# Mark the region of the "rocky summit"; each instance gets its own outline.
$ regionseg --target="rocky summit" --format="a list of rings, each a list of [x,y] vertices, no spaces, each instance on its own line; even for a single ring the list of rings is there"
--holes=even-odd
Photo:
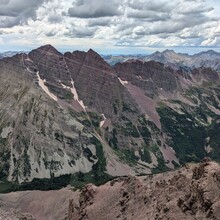
[[[220,203],[219,198],[220,194],[219,185],[219,164],[211,162],[204,162],[199,165],[189,164],[175,172],[168,172],[165,174],[161,174],[144,177],[126,177],[117,179],[98,187],[92,185],[88,185],[83,189],[79,195],[77,204],[72,198],[69,204],[68,215],[67,220],[83,219],[88,220],[98,219],[96,220],[110,219],[114,220],[119,219],[126,219],[130,220],[134,219],[141,220],[146,219],[153,220],[177,220],[175,219],[188,220],[199,219],[206,220],[211,219],[216,220],[220,219]]]
[[[21,53],[11,57],[0,59],[0,164],[1,190],[5,192],[13,190],[32,189],[51,189],[60,188],[69,184],[79,187],[89,182],[100,184],[118,176],[152,174],[172,170],[188,162],[197,162],[207,156],[216,161],[220,161],[220,138],[218,134],[220,117],[220,83],[218,70],[210,66],[200,65],[188,68],[176,68],[167,64],[155,61],[131,60],[111,66],[98,54],[91,49],[87,52],[78,51],[61,53],[50,45],[46,45],[27,53]]]

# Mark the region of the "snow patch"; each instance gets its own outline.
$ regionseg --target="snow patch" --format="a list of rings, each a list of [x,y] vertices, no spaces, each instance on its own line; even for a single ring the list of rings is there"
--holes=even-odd
[[[208,153],[209,153],[214,149],[209,146],[211,145],[209,145],[205,147],[205,151]]]
[[[213,119],[209,116],[207,118],[208,123],[211,124]]]
[[[71,82],[73,87],[71,89],[72,94],[74,95],[74,98],[77,102],[78,100],[78,102],[82,107],[84,110],[85,111],[86,111],[86,107],[81,99],[80,101],[78,95],[78,94],[74,86],[74,82],[72,80]]]
[[[8,137],[8,136],[13,130],[13,128],[9,126],[10,127],[6,127],[2,129],[1,137],[4,139]]]
[[[103,127],[104,124],[106,120],[106,118],[104,114],[102,114],[102,116],[104,120],[103,119],[100,123],[100,128]]]
[[[28,57],[24,60],[27,61],[34,63],[33,62],[29,57]]]
[[[124,81],[118,77],[118,78],[120,82],[123,86],[129,83],[127,82],[129,81]]]
[[[40,77],[39,74],[39,72],[35,73],[37,74],[39,86],[43,89],[43,91],[47,93],[53,100],[58,101],[58,98],[53,94],[49,91],[48,87],[44,84],[46,82],[45,78],[43,81]]]
[[[29,73],[33,73],[34,72],[30,70],[28,66],[27,68],[26,68]]]
[[[71,89],[70,90],[74,97],[74,100],[78,102],[85,112],[87,107],[84,105],[84,104],[82,100],[80,100],[78,94],[74,85],[74,83],[71,79],[72,88],[67,86],[63,84],[62,84],[61,80],[60,82],[63,88],[67,89]]]
[[[63,88],[67,89],[71,89],[71,88],[63,84],[62,83],[59,79],[59,81],[60,83]]]

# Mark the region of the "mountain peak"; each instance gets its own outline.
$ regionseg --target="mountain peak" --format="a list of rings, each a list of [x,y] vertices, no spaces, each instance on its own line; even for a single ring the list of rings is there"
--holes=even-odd
[[[211,50],[204,51],[204,53],[218,53],[214,50],[210,49]]]
[[[167,49],[162,52],[163,54],[166,53],[176,53],[174,52],[176,51]]]
[[[92,49],[89,49],[87,52],[86,57],[90,60],[96,61],[97,62],[104,61],[104,60],[97,52]]]
[[[219,53],[214,50],[210,49],[211,50],[203,51],[197,54],[198,55],[206,54],[213,55],[220,55]]]
[[[97,52],[90,48],[87,52],[87,54],[96,55],[100,56]]]
[[[61,54],[56,48],[49,44],[47,44],[45,45],[40,47],[35,50],[38,50],[43,51],[49,53],[57,54],[60,55]]]
[[[51,44],[47,44],[45,45],[44,45],[38,48],[40,48],[50,50],[56,50],[55,47],[54,48]]]
[[[110,66],[97,52],[92,49],[89,49],[86,54],[84,62],[84,64],[88,65],[95,66],[102,69],[109,70],[111,72],[112,72],[112,68]]]

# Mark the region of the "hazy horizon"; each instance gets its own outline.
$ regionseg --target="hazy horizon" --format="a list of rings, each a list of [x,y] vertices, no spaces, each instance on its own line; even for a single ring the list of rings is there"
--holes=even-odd
[[[155,50],[147,51],[140,51],[129,52],[128,50],[123,53],[122,51],[114,52],[111,53],[106,51],[107,52],[100,52],[97,50],[93,48],[89,48],[85,50],[76,49],[72,49],[70,48],[66,50],[61,48],[60,49],[52,45],[54,47],[60,52],[63,53],[70,51],[71,52],[78,50],[87,52],[90,49],[92,49],[97,52],[101,55],[111,55],[116,56],[120,55],[124,56],[129,55],[149,55],[158,51],[158,52],[162,52],[166,50],[172,50],[176,53],[180,53],[184,54],[193,55],[198,53],[207,51],[212,50],[216,51],[216,52],[220,53],[220,48],[207,47],[193,48],[195,50],[191,50],[191,52],[188,48],[184,47],[186,48],[155,48]],[[31,50],[36,49],[39,47],[39,46],[36,46],[38,47],[32,48],[29,50],[12,50],[14,49],[2,51],[0,49],[0,53],[19,52],[17,53],[22,52],[29,53]],[[44,46],[45,45],[40,45],[40,46]]]

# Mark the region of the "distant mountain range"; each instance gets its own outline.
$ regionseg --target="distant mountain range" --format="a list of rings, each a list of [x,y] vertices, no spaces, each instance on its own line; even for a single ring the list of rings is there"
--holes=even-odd
[[[210,50],[202,52],[192,55],[190,55],[182,53],[176,53],[172,50],[166,50],[162,52],[156,52],[150,55],[129,55],[103,56],[103,57],[110,65],[114,65],[117,63],[122,62],[126,62],[132,60],[139,60],[144,62],[151,61],[157,61],[167,65],[171,66],[176,69],[184,68],[187,67],[191,68],[206,67],[210,67],[218,71],[220,70],[220,53],[217,52],[213,50]]]
[[[5,51],[7,52],[0,53],[0,59],[4,58],[5,57],[11,57],[17,54],[22,53],[29,53],[26,51]]]
[[[208,67],[212,68],[217,71],[220,71],[220,53],[217,52],[213,50],[204,51],[193,55],[191,55],[184,53],[177,53],[172,50],[166,50],[162,52],[156,52],[152,54],[148,55],[139,54],[135,55],[102,55],[102,56],[106,62],[113,66],[118,63],[123,62],[131,62],[131,60],[137,60],[145,62],[150,61],[156,61],[170,66],[175,69],[194,68],[204,67]],[[4,58],[5,57],[11,57],[17,54],[22,53],[27,53],[29,52],[21,51],[6,51],[8,52],[0,53],[0,59]]]

